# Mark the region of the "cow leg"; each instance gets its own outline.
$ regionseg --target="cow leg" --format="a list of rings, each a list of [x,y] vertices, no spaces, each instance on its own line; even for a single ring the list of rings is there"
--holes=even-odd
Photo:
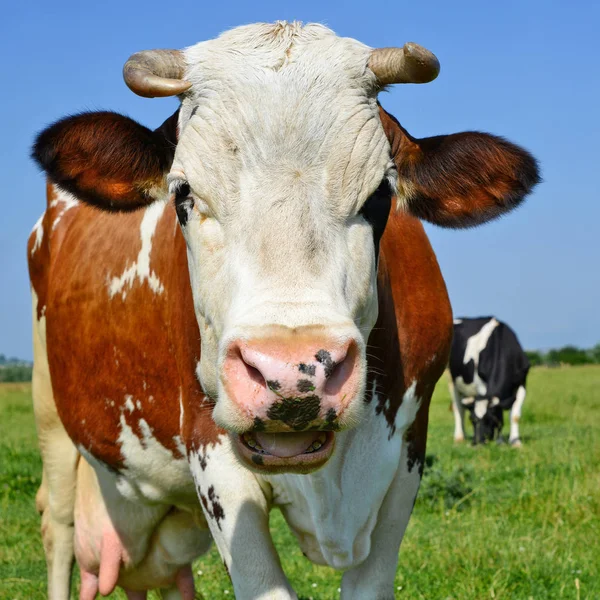
[[[345,572],[342,579],[342,588],[341,599],[346,600],[394,600],[394,582],[398,561],[399,548],[413,508],[421,479],[420,464],[413,464],[411,471],[408,466],[408,458],[407,443],[403,442],[399,468],[385,497],[378,516],[378,521],[371,537],[371,548],[368,557],[360,565]]]
[[[70,594],[70,579],[74,555],[73,550],[75,488],[78,454],[76,449],[66,432],[57,413],[52,390],[45,340],[45,318],[37,319],[37,300],[33,292],[33,342],[34,364],[32,378],[32,392],[34,411],[39,445],[43,463],[42,483],[36,497],[36,506],[42,514],[41,525],[42,538],[47,564],[48,588],[48,599],[53,600],[67,600]]]
[[[449,388],[452,399],[452,405],[455,422],[454,439],[455,442],[461,442],[465,440],[464,423],[464,417],[465,409],[461,402],[461,396],[451,381],[449,382]]]
[[[75,474],[78,455],[71,441],[63,431],[64,437],[56,431],[54,436],[44,436],[43,447],[40,435],[40,446],[44,448],[42,454],[44,469],[48,483],[48,505],[42,516],[42,536],[47,565],[48,585],[48,599],[53,600],[65,600],[70,597],[70,579],[74,556],[73,545],[74,523],[73,519],[74,497],[74,485],[73,478]]]
[[[510,416],[510,428],[509,443],[514,447],[519,447],[522,445],[519,434],[519,423],[523,404],[525,399],[526,393],[525,387],[522,385],[517,389],[516,397],[511,409]]]
[[[239,464],[233,452],[228,436],[222,435],[218,443],[190,453],[190,467],[210,530],[232,582],[237,600],[297,600],[296,596],[284,574],[269,531],[269,505],[267,497],[268,491],[262,488],[254,474]]]
[[[42,478],[40,486],[36,494],[35,503],[37,512],[42,516],[45,512],[48,506],[48,485],[46,480],[46,476],[44,470],[42,470]]]

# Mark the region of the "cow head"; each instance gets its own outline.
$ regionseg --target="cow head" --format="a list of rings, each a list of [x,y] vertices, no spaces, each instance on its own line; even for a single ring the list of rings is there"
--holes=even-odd
[[[470,417],[474,430],[473,445],[484,444],[499,438],[503,425],[503,410],[497,397],[490,399],[468,397],[462,399],[462,403],[469,411]]]
[[[124,68],[126,83],[142,97],[179,95],[178,136],[174,153],[160,132],[152,132],[124,117],[110,113],[86,114],[60,121],[40,135],[33,153],[55,182],[87,201],[108,210],[128,210],[157,201],[173,201],[187,246],[191,286],[202,345],[198,375],[205,392],[215,400],[213,419],[232,433],[240,456],[249,464],[272,470],[307,471],[324,463],[333,451],[334,431],[359,423],[367,406],[363,403],[366,375],[366,343],[378,316],[377,271],[379,244],[392,206],[446,227],[465,227],[479,224],[514,208],[538,181],[536,162],[527,152],[501,138],[474,132],[416,140],[379,106],[376,95],[386,84],[423,83],[436,78],[439,68],[436,57],[417,45],[373,50],[356,41],[338,37],[323,26],[279,23],[244,26],[183,51],[148,51],[133,55]]]

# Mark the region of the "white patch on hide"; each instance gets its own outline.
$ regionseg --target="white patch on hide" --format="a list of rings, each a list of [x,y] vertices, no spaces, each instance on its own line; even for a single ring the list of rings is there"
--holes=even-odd
[[[109,285],[109,293],[111,298],[120,293],[124,300],[128,290],[132,288],[137,278],[141,285],[146,281],[153,292],[160,295],[165,289],[155,272],[150,269],[150,256],[152,248],[152,240],[159,220],[166,206],[165,202],[155,202],[146,208],[141,222],[140,229],[141,247],[137,257],[133,264],[127,268],[119,277],[113,277]]]
[[[54,219],[51,228],[52,232],[57,227],[60,221],[67,211],[79,205],[79,200],[72,195],[58,187],[54,185],[55,198],[50,202],[49,207],[55,207],[62,203],[61,210]]]
[[[134,409],[133,396],[129,395],[125,395],[125,408],[131,413],[132,413]]]
[[[179,419],[179,430],[181,434],[183,427],[184,417],[183,398],[182,391],[180,388],[179,401],[180,414]],[[181,435],[177,435],[173,437],[173,438],[179,451],[183,456],[187,456],[187,450],[182,440]]]
[[[463,361],[463,364],[467,364],[470,360],[474,361],[476,370],[478,365],[480,353],[484,350],[494,330],[499,324],[499,323],[494,317],[480,329],[478,333],[469,338],[466,344],[465,353]]]
[[[512,443],[519,439],[519,422],[523,405],[526,395],[526,388],[522,385],[517,389],[516,397],[510,412],[510,430],[509,441]]]
[[[487,399],[479,399],[475,401],[474,411],[476,418],[482,419],[485,415],[487,411],[489,403]]]
[[[35,224],[32,230],[33,234],[35,231],[35,239],[30,255],[33,256],[37,250],[41,245],[43,238],[44,231],[43,228],[43,220],[45,215],[45,211],[38,219]]]
[[[120,424],[121,430],[117,440],[123,458],[124,466],[117,480],[117,488],[122,495],[132,501],[140,500],[154,502],[161,502],[170,501],[179,505],[182,500],[189,503],[189,497],[195,494],[193,483],[190,477],[188,464],[186,458],[178,458],[155,438],[152,429],[145,419],[139,419],[138,424],[142,436],[140,440],[127,422],[124,412],[120,416]]]
[[[466,364],[473,359],[474,365],[474,371],[473,382],[466,384],[462,376],[458,376],[454,382],[459,392],[464,396],[485,396],[487,392],[487,385],[480,377],[478,371],[479,358],[481,353],[485,348],[493,332],[500,323],[493,317],[474,335],[470,337],[467,341],[463,360],[463,364]]]
[[[181,431],[183,427],[184,417],[183,398],[181,389],[180,388],[179,400],[180,414],[179,423],[180,431]]]
[[[411,426],[415,419],[421,404],[421,399],[415,395],[417,382],[416,379],[404,393],[402,402],[396,414],[395,421],[396,432],[401,435]]]
[[[177,448],[181,455],[185,457],[187,454],[187,450],[184,444],[180,435],[175,435],[177,436],[173,436],[173,439],[177,447]]]

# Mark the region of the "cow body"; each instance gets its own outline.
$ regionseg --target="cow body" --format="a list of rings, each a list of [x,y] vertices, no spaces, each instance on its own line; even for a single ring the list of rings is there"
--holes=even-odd
[[[152,538],[170,512],[179,511],[194,517],[189,524],[197,544],[186,544],[198,553],[206,548],[207,529],[202,504],[223,543],[232,544],[244,522],[257,523],[253,512],[279,505],[308,557],[318,563],[348,570],[349,590],[361,579],[351,573],[383,542],[373,543],[377,529],[385,530],[385,511],[404,528],[418,487],[425,449],[428,403],[434,386],[443,369],[451,338],[451,312],[443,281],[432,250],[419,221],[401,214],[394,215],[382,240],[379,323],[371,336],[373,371],[367,386],[368,417],[359,427],[337,434],[335,457],[314,474],[262,476],[243,469],[234,456],[228,435],[213,422],[210,403],[196,378],[198,329],[194,316],[183,240],[172,205],[154,205],[126,215],[99,212],[52,186],[48,187],[49,208],[30,237],[29,252],[35,303],[34,325],[44,344],[36,348],[36,370],[43,366],[46,347],[53,394],[40,400],[52,401],[71,440],[101,476],[104,500],[87,464],[79,469],[80,489],[75,514],[75,553],[83,573],[99,576],[102,560],[124,564],[118,582],[130,591],[139,586],[135,572],[152,551]],[[167,587],[192,558],[182,544],[169,581],[146,580],[149,587]],[[401,360],[400,341],[414,339],[421,328],[419,353]],[[102,540],[108,525],[120,542],[102,557]],[[255,539],[244,567],[251,570],[263,539]],[[397,549],[385,558],[395,572]],[[224,559],[232,572],[233,548]],[[94,256],[111,256],[99,265]],[[420,320],[410,318],[418,305]],[[407,294],[408,282],[420,282]],[[395,303],[394,296],[402,294],[403,303]]]
[[[33,230],[28,247],[34,316],[34,405],[45,472],[38,500],[49,572],[49,597],[67,599],[72,556],[82,571],[82,600],[109,593],[118,583],[136,600],[152,587],[161,587],[169,598],[194,598],[190,564],[214,539],[239,598],[296,598],[277,557],[268,529],[268,510],[278,505],[309,559],[343,570],[343,598],[392,598],[398,551],[417,493],[424,460],[429,400],[449,355],[452,333],[451,309],[438,264],[417,215],[446,226],[473,226],[515,206],[537,181],[536,162],[526,152],[501,139],[476,132],[416,140],[375,102],[382,83],[393,81],[365,46],[316,25],[280,24],[247,26],[186,50],[184,71],[179,52],[151,53],[124,69],[131,88],[145,95],[181,95],[181,108],[155,132],[115,113],[88,113],[59,121],[39,135],[33,155],[49,176],[47,210]],[[432,79],[422,69],[429,59],[422,52],[414,63],[403,54],[398,81]]]
[[[464,441],[464,410],[468,408],[474,427],[474,444],[498,438],[500,441],[503,422],[503,411],[510,410],[510,429],[509,442],[516,447],[521,444],[518,425],[526,392],[526,380],[529,369],[529,362],[515,334],[509,326],[493,317],[463,318],[454,320],[454,335],[450,359],[451,392],[453,399],[453,410],[455,417],[455,441]]]

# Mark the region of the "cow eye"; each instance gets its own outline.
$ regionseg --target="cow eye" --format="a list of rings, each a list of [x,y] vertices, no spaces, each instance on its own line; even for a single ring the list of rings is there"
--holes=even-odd
[[[387,178],[384,178],[377,189],[366,201],[360,209],[359,214],[371,225],[373,232],[373,238],[375,247],[376,255],[378,255],[380,242],[386,226],[391,206],[392,190]]]
[[[190,187],[187,182],[183,182],[177,186],[174,193],[174,200],[176,212],[181,226],[185,226],[187,223],[194,205],[194,201],[190,194]]]

